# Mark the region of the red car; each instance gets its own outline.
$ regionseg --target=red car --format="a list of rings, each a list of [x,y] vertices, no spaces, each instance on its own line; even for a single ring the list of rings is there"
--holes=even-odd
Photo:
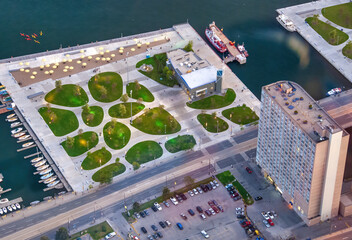
[[[248,167],[246,167],[247,172],[250,174],[252,173],[252,170]]]
[[[267,221],[271,226],[274,226],[274,222],[269,218]]]
[[[216,206],[212,206],[212,209],[217,213],[221,212],[219,210]]]
[[[246,222],[242,222],[241,225],[243,228],[244,228],[252,223],[249,221],[244,221]]]
[[[211,207],[215,206],[214,205],[213,201],[208,201],[209,206]]]

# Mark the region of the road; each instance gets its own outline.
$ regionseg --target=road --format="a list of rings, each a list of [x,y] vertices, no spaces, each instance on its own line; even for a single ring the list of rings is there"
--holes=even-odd
[[[163,184],[167,180],[165,176],[171,176],[170,181],[173,177],[181,181],[184,175],[195,174],[204,174],[209,172],[210,161],[208,162],[209,157],[218,159],[224,156],[248,151],[256,147],[256,136],[252,134],[252,138],[245,142],[235,145],[229,142],[231,144],[226,144],[226,148],[219,144],[219,151],[216,151],[217,148],[214,144],[214,156],[210,155],[205,150],[201,150],[193,152],[188,152],[167,162],[142,172],[134,174],[124,180],[111,184],[92,193],[62,204],[33,214],[24,218],[15,216],[15,220],[7,219],[3,220],[0,224],[1,239],[27,239],[33,237],[70,221],[81,218],[85,221],[92,218],[91,214],[94,213],[95,205],[98,204],[105,211],[110,208],[121,208],[121,202],[127,193],[126,199],[133,197],[134,201],[137,199],[141,200],[152,193],[160,194]]]

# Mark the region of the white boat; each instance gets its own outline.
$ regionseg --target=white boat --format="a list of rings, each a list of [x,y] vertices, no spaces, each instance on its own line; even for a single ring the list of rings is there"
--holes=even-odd
[[[5,203],[9,201],[7,198],[4,198],[0,200],[0,204],[1,204]]]
[[[15,134],[21,131],[22,131],[23,128],[19,127],[20,128],[17,128],[13,130],[11,130],[11,134]]]
[[[51,172],[51,173],[46,174],[42,176],[41,175],[41,180],[44,180],[52,176],[54,173]]]
[[[17,138],[22,136],[26,134],[24,132],[20,132],[15,134],[14,133],[13,137]]]
[[[13,128],[21,124],[20,122],[13,122],[15,123],[11,123],[10,127]]]
[[[5,215],[7,212],[7,211],[6,207],[3,207],[2,209]]]
[[[33,159],[32,158],[31,163],[35,163],[43,159],[43,157],[37,157]]]
[[[15,114],[14,113],[9,115],[8,114],[7,119],[9,119],[15,117]]]
[[[34,144],[34,142],[28,142],[24,144],[23,143],[22,147],[25,148],[30,146]]]
[[[24,135],[20,137],[19,136],[18,140],[25,140],[29,138],[31,136],[29,135]]]
[[[49,165],[47,164],[42,166],[41,166],[37,168],[37,171],[41,171],[49,167]]]
[[[337,94],[343,91],[342,90],[341,88],[333,88],[335,89],[330,89],[332,90],[328,91],[327,95],[329,96]]]
[[[37,200],[32,202],[31,201],[30,205],[35,205],[41,202]]]
[[[12,211],[12,210],[11,206],[7,206],[7,208],[11,213]]]
[[[45,180],[44,183],[44,184],[48,184],[52,182],[57,179],[57,176],[52,176],[54,177],[51,177]]]
[[[11,118],[7,119],[8,122],[13,122],[18,120],[18,118],[16,117]]]
[[[45,175],[49,173],[50,171],[51,173],[52,168],[49,168],[45,169],[45,170],[40,172],[39,174],[41,175]]]
[[[21,207],[19,203],[15,203],[15,204],[17,208],[18,209],[22,208]]]
[[[55,181],[49,184],[47,184],[47,187],[52,187],[56,185],[61,181],[58,180],[56,181]]]
[[[2,208],[0,208],[0,209],[0,213],[2,216],[3,212]]]
[[[296,28],[293,22],[285,15],[284,14],[280,14],[280,15],[276,17],[277,21],[287,30],[291,32],[297,31],[296,30]]]
[[[35,166],[36,168],[41,166],[45,164],[44,163],[47,161],[45,160],[43,160],[34,164],[34,168]]]
[[[16,210],[16,208],[15,204],[12,204],[11,207],[13,210]]]

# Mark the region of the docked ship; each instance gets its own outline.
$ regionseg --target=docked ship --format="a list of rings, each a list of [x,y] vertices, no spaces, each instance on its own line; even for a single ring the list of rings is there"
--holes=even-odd
[[[247,58],[249,55],[247,51],[244,46],[244,43],[241,44],[243,45],[237,44],[237,48],[239,51],[241,53]]]
[[[332,89],[329,91],[327,93],[328,96],[334,95],[339,93],[343,91],[342,90],[341,88],[336,88]]]
[[[205,33],[206,36],[209,41],[219,52],[223,53],[227,51],[227,48],[224,42],[219,38],[214,31],[208,28],[206,28]]]
[[[287,30],[291,32],[297,31],[296,30],[296,28],[293,22],[285,15],[284,14],[280,14],[280,15],[276,17],[277,21]]]

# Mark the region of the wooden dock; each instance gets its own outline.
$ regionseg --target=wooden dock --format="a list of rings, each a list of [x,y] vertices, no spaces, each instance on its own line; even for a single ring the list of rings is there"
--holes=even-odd
[[[0,196],[5,193],[8,192],[9,192],[13,189],[10,188],[9,189],[3,190],[0,191]]]
[[[29,132],[26,130],[22,130],[24,131],[18,132],[19,133],[23,132],[24,133]],[[16,133],[11,135],[13,138],[15,134],[18,134]]]
[[[32,137],[28,137],[30,138],[25,138],[27,139],[17,141],[17,143],[21,143],[29,140],[32,140]]]
[[[26,159],[36,156],[39,157],[39,155],[42,153],[40,151],[26,156],[23,158]]]
[[[0,203],[0,207],[3,208],[1,207],[6,207],[13,204],[18,203],[24,202],[22,201],[24,200],[20,197],[9,201],[5,203]]]
[[[10,127],[12,128],[16,128],[23,125],[23,123],[20,123],[20,124],[14,127]]]
[[[25,148],[17,149],[17,152],[20,152],[31,148],[36,147],[36,144],[34,144],[30,146]]]

